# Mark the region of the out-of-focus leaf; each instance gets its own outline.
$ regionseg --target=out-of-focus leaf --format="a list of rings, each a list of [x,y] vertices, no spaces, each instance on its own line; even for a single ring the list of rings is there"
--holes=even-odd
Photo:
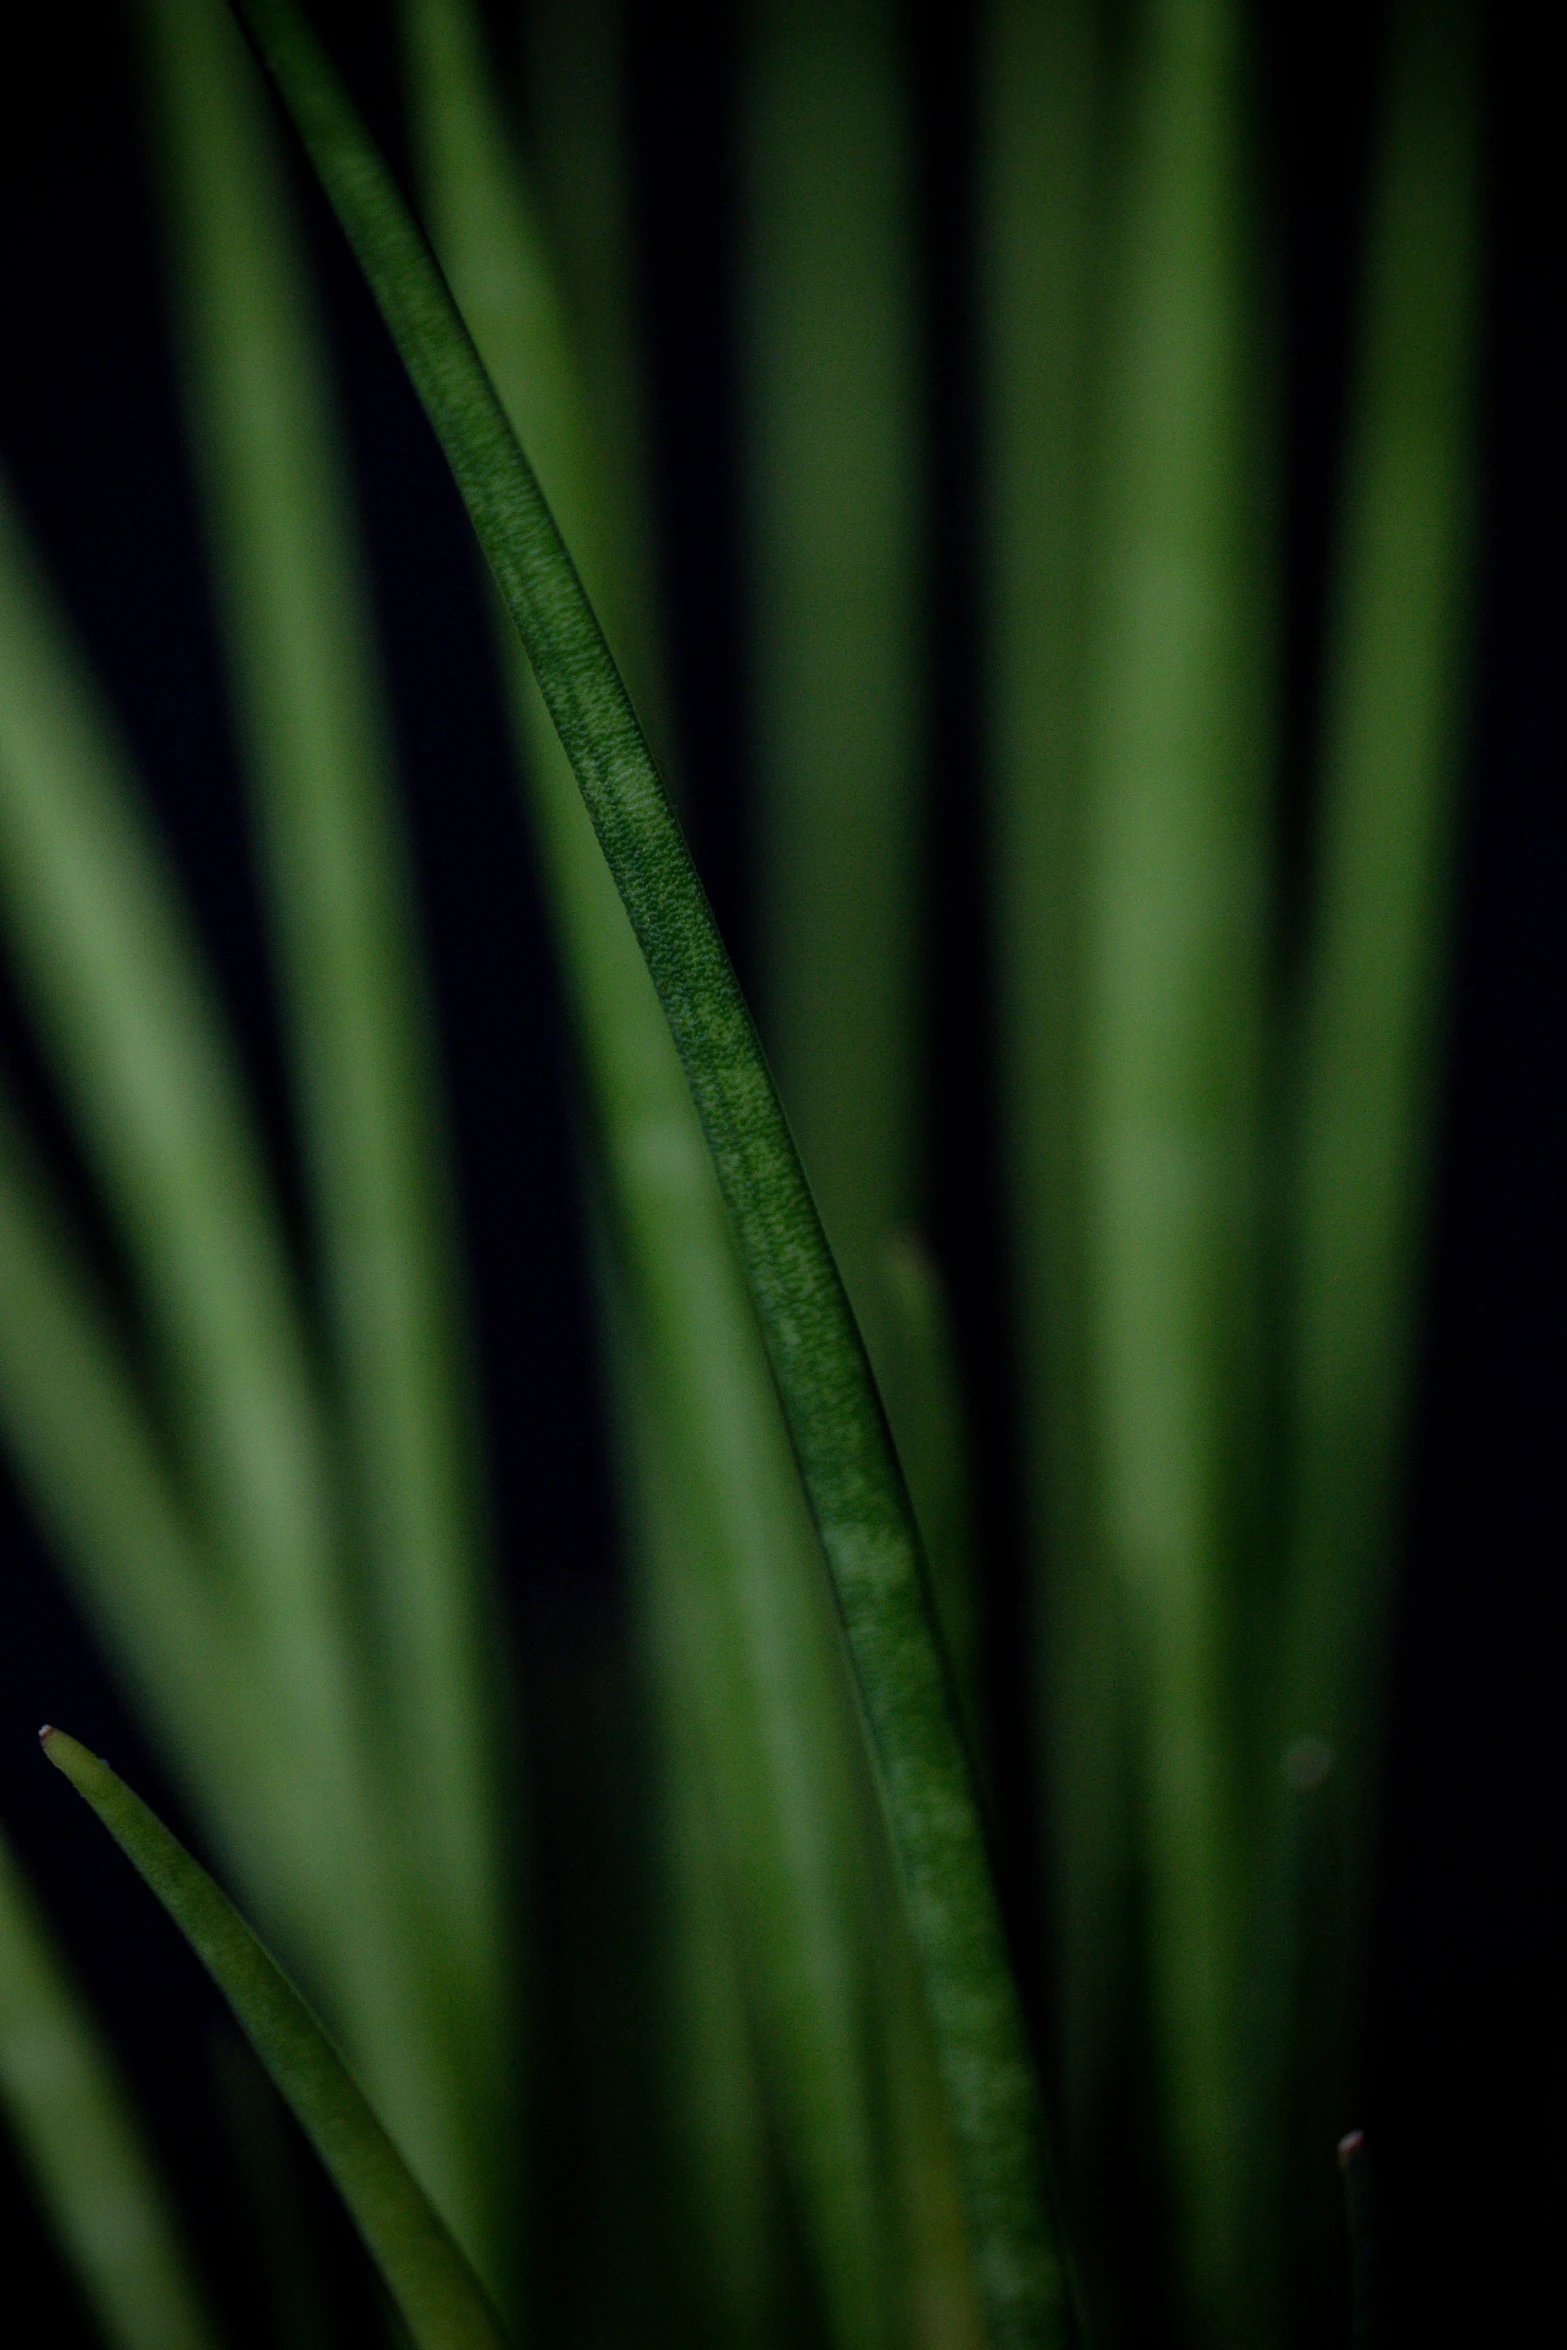
[[[1248,1660],[1236,1652],[1262,1547],[1252,1480],[1263,1452],[1261,1152],[1269,976],[1273,477],[1266,420],[1266,313],[1249,244],[1256,203],[1244,165],[1244,13],[1230,0],[1150,0],[1136,10],[1115,154],[1099,434],[1085,744],[1085,1085],[1090,1377],[1105,1608],[1122,1612],[1148,1923],[1153,2040],[1165,2151],[1192,2322],[1206,2339],[1244,2334],[1239,1976],[1246,1866],[1236,1697]]]
[[[701,1583],[715,1564],[703,1537],[704,1513],[680,1482],[680,1455],[658,1403],[619,1278],[611,1265],[604,1277],[615,1288],[607,1318],[632,1524],[629,1534],[660,1762],[658,1804],[664,1854],[665,2052],[676,2137],[686,2157],[685,2190],[695,2204],[693,2300],[729,2343],[760,2346],[771,2338],[780,2263],[764,2063],[822,2061],[821,2020],[804,2007],[804,2033],[769,2037],[769,2002],[754,1987],[768,1973],[761,1953],[747,1945],[771,1926],[793,1955],[800,1934],[786,1916],[790,1890],[780,1871],[772,1908],[748,1930],[743,1908],[757,1897],[758,1879],[735,1866],[733,1800],[726,1804],[716,1779],[754,1766],[754,1753],[715,1747],[708,1677],[726,1665],[708,1636],[713,1610],[703,1605]],[[763,1842],[777,1839],[765,1802],[751,1802],[748,1823]]]
[[[1370,236],[1362,355],[1342,528],[1326,714],[1319,896],[1307,994],[1301,1083],[1294,1524],[1286,1740],[1317,1736],[1362,1784],[1355,1807],[1367,1815],[1376,1762],[1363,1726],[1375,1720],[1398,1450],[1408,1411],[1420,1243],[1430,1191],[1434,1059],[1444,993],[1455,797],[1463,735],[1473,504],[1479,198],[1473,30],[1464,0],[1397,11],[1389,99]]]
[[[1058,2340],[1065,2322],[1064,2272],[1047,2194],[1038,2095],[944,1661],[933,1629],[914,1524],[866,1358],[748,1014],[623,686],[542,495],[426,245],[304,21],[285,0],[252,0],[243,10],[361,263],[445,451],[503,595],[524,639],[668,1017],[724,1191],[813,1514],[828,1558],[884,1787],[960,2154],[982,2286],[997,2343]]]
[[[501,621],[525,775],[610,1180],[614,1240],[626,1273],[629,1346],[642,1364],[627,1457],[639,1465],[650,1664],[665,1679],[660,1699],[702,1751],[783,2158],[836,2328],[873,2326],[881,2228],[876,2198],[857,1787],[862,1768],[820,1564],[715,1178],[667,1026],[584,809],[569,763],[513,628]],[[602,582],[615,621],[635,601],[607,544],[580,398],[538,226],[478,70],[473,17],[450,0],[414,0],[407,10],[415,115],[440,248],[498,387],[572,528],[596,594]],[[730,2267],[744,2250],[730,2216],[715,2210]]]
[[[362,565],[315,302],[263,82],[223,0],[142,0],[190,413],[284,1008],[293,1080],[349,1448],[377,1696],[362,1725],[397,1827],[388,1841],[406,1885],[392,1914],[424,2007],[417,2046],[378,2052],[375,2075],[393,2125],[469,2248],[497,2282],[510,2266],[514,2053],[501,1855],[505,1815],[489,1698],[490,1606],[478,1535],[473,1402],[457,1301],[456,1253],[431,1026]]]
[[[11,1328],[12,1435],[43,1522],[57,1529],[193,1801],[214,1824],[252,1899],[383,2094],[419,2038],[378,1786],[364,1759],[362,1689],[350,1645],[338,1499],[294,1274],[229,1036],[134,774],[5,502],[0,498],[0,919],[47,1057],[119,1230],[132,1279],[151,1323],[153,1362],[174,1434],[174,1458],[157,1462],[130,1382],[115,1374],[93,1285],[51,1245],[49,1216],[30,1213],[15,1182],[9,1202],[30,1233],[7,1277],[31,1282],[56,1351],[26,1349],[27,1318]],[[97,1466],[95,1409],[105,1414],[107,1474]],[[134,1564],[146,1613],[131,1605],[122,1575]]]
[[[884,0],[751,0],[739,13],[740,330],[757,792],[755,819],[759,1020],[826,1229],[878,1369],[883,1302],[879,1255],[885,1233],[908,1222],[917,1207],[914,1155],[922,1005],[919,959],[929,784],[926,555],[913,109],[896,8]]]
[[[126,1249],[215,1546],[307,1713],[340,1709],[341,1629],[333,1594],[332,1507],[323,1441],[294,1284],[241,1081],[180,897],[114,729],[37,572],[8,500],[0,492],[0,919],[28,1008]]]
[[[338,1823],[328,1790],[279,1764],[265,1727],[284,1702],[245,1640],[246,1626],[191,1519],[144,1402],[125,1348],[8,1112],[0,1108],[0,1423],[21,1484],[87,1616],[100,1635],[173,1769],[190,1788],[225,1853],[311,1969],[330,1981],[344,1954],[323,1944],[323,1925],[341,1896],[322,1883],[323,1870],[334,1867],[337,1884],[351,1883],[352,1857],[330,1851]]]
[[[43,1730],[44,1751],[87,1801],[169,1914],[224,1994],[243,2030],[328,2168],[420,2350],[502,2350],[503,2337],[481,2287],[434,2208],[304,2002],[212,1879],[109,1767],[61,1730]]]
[[[1100,2202],[1086,2173],[1132,1987],[1123,1898],[1129,1839],[1116,1610],[1097,1550],[1086,1324],[1084,639],[1090,558],[1093,355],[1103,190],[1095,167],[1109,75],[1098,0],[991,0],[979,16],[978,239],[986,732],[994,780],[989,830],[996,951],[997,1066],[1031,1588],[1046,1877],[1057,1978],[1056,2049],[1068,2165],[1084,2220],[1097,2239]],[[1084,2260],[1116,2273],[1119,2254],[1083,2240]]]
[[[114,2350],[212,2350],[216,2337],[189,2266],[164,2186],[115,2063],[57,1950],[14,1855],[0,1836],[0,2104],[35,2178],[46,2212]]]
[[[1266,2075],[1277,2096],[1254,2227],[1308,2236],[1308,2261],[1325,2260],[1337,2220],[1331,2181],[1306,2168],[1304,2152],[1342,2130],[1365,1982],[1369,1876],[1385,1715],[1385,1648],[1403,1454],[1411,1407],[1422,1251],[1432,1193],[1435,1082],[1451,921],[1451,860],[1469,670],[1481,198],[1474,15],[1463,0],[1396,10],[1365,257],[1363,309],[1327,655],[1317,887],[1299,1030],[1292,1235],[1295,1323],[1292,1373],[1283,1673],[1264,1763],[1277,1806],[1258,2018]]]

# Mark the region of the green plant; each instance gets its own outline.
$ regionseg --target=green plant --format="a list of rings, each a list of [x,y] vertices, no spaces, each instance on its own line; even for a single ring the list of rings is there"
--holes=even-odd
[[[1473,76],[1457,6],[1397,16],[1328,664],[1318,869],[1298,983],[1281,986],[1274,944],[1277,385],[1253,157],[1245,24],[1222,0],[1139,11],[1119,30],[1079,3],[985,15],[981,277],[987,694],[998,740],[993,879],[1053,1921],[1062,1996],[1054,2057],[1090,2308],[1113,2336],[1120,2243],[1104,2137],[1109,2084],[1142,2033],[1187,2321],[1224,2340],[1280,2339],[1284,2298],[1320,2243],[1300,2216],[1299,2147],[1327,2140],[1356,2002],[1393,1500],[1414,1310],[1458,723],[1473,336]],[[874,7],[757,13],[741,70],[768,897],[761,983],[785,1098],[821,1216],[631,699],[678,742],[670,712],[632,393],[610,9],[532,11],[536,105],[574,124],[569,187],[521,169],[467,0],[405,0],[399,21],[420,198],[440,265],[289,0],[247,0],[246,14],[456,475],[497,585],[497,653],[577,1040],[595,1159],[601,1328],[657,1764],[658,1978],[685,2184],[629,2176],[618,2191],[679,2212],[709,2321],[762,2342],[778,2325],[789,2238],[840,2350],[902,2341],[1060,2339],[1074,2321],[1020,1997],[990,1875],[982,1809],[996,1792],[978,1661],[962,1382],[917,1210],[920,860],[929,783],[917,644],[919,371],[912,349],[908,133],[888,20]],[[124,1261],[129,1313],[108,1293],[19,1120],[0,1116],[0,1416],[31,1505],[267,1943],[321,2014],[369,2105],[194,1864],[70,1741],[50,1740],[211,1964],[314,2134],[420,2341],[486,2339],[529,2295],[518,2268],[528,1921],[510,1858],[527,1795],[507,1739],[450,1179],[408,854],[346,470],[304,253],[264,96],[239,37],[210,0],[146,0],[142,15],[188,420],[256,842],[302,1174],[302,1266],[227,1023],[141,789],[16,526],[0,511],[0,909],[32,1024]],[[105,2327],[129,2343],[204,2323],[124,2120],[96,2125],[147,2215],[148,2264],[97,2281]],[[0,1879],[0,1993],[73,2033],[97,2113],[118,2109],[31,1920]],[[0,2067],[64,2236],[89,2246],[59,2138]]]

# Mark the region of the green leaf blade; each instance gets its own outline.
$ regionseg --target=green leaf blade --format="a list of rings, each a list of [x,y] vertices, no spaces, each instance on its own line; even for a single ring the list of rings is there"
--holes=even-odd
[[[1255,1482],[1265,1443],[1265,1170],[1273,721],[1276,446],[1267,397],[1268,316],[1251,247],[1258,202],[1246,131],[1246,17],[1233,0],[1181,0],[1135,10],[1116,134],[1104,277],[1103,374],[1096,383],[1094,553],[1085,633],[1082,844],[1086,1366],[1095,1480],[1095,1609],[1121,1654],[1133,1796],[1130,1860],[1146,1891],[1148,1979],[1157,2112],[1190,2324],[1203,2339],[1249,2340],[1244,2223],[1246,2084],[1239,2056],[1249,1785],[1244,1768],[1245,1629],[1255,1605],[1265,1529]]]
[[[190,422],[260,867],[346,1438],[347,1477],[386,1695],[357,1721],[367,1778],[395,1793],[402,1883],[390,1914],[422,2003],[421,2042],[387,2111],[497,2285],[517,2123],[506,2092],[515,2072],[502,1798],[490,1688],[494,1607],[487,1582],[451,1175],[410,868],[363,560],[326,342],[266,87],[223,0],[141,0]],[[376,2085],[391,2089],[399,2059],[382,2050]]]
[[[265,1919],[384,2095],[411,2044],[412,1994],[374,1786],[355,1736],[361,1696],[336,1545],[338,1504],[329,1437],[286,1240],[230,1031],[141,785],[0,483],[0,916],[47,1059],[119,1231],[154,1340],[152,1375],[173,1427],[166,1444],[92,1279],[62,1232],[11,1122],[0,1116],[0,1235],[15,1242],[0,1266],[0,1296],[17,1299],[0,1348],[0,1419],[42,1520],[129,1673],[153,1729]]]
[[[696,1745],[731,1925],[705,1912],[721,1946],[704,1953],[682,1929],[684,2055],[734,2095],[736,2178],[682,2119],[694,2190],[737,2315],[760,2270],[756,2199],[737,2227],[734,2194],[744,2184],[748,2102],[760,2088],[833,2341],[845,2350],[883,2341],[900,2308],[982,2332],[946,2112],[829,1590],[718,1185],[669,1030],[522,644],[496,601],[526,800],[549,880],[551,908],[608,1175],[613,1243],[601,1286],[621,1429],[643,1648],[669,1782],[667,1862],[672,1909],[690,1901],[700,1838],[678,1794]],[[634,419],[628,417],[622,252],[610,114],[618,78],[579,9],[539,37],[534,124],[571,157],[545,232],[484,76],[475,20],[465,0],[406,0],[412,112],[434,245],[504,407],[570,540],[639,700],[659,706],[654,629],[638,586]],[[756,2082],[735,2061],[713,1993],[738,1961],[756,2041]],[[584,148],[599,154],[599,204],[579,207]],[[597,291],[597,333],[582,335],[583,286]],[[612,485],[604,477],[606,437],[624,462]],[[700,2011],[716,2036],[701,2050],[691,2028]],[[569,286],[551,265],[563,242],[572,259]],[[902,2102],[889,2146],[888,2092]]]
[[[242,2028],[335,2181],[420,2350],[504,2350],[504,2339],[477,2280],[442,2222],[308,2008],[223,1893],[157,1818],[106,1764],[61,1730],[48,1727],[40,1734],[45,1753],[88,1803],[162,1904],[222,1991]]]
[[[1047,2199],[1042,2128],[1024,2029],[945,1666],[933,1632],[916,1532],[865,1354],[741,993],[623,686],[540,491],[418,230],[297,11],[278,0],[248,0],[242,11],[295,119],[444,449],[505,601],[524,639],[665,1009],[724,1190],[805,1485],[829,1561],[883,1781],[958,2143],[983,2290],[997,2343],[1038,2344],[1060,2340],[1065,2323],[1064,2269]]]

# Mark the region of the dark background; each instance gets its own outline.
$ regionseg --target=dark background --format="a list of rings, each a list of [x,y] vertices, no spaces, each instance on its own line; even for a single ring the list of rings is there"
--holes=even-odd
[[[1552,2305],[1564,2185],[1560,1755],[1563,1642],[1564,426],[1567,426],[1556,91],[1541,34],[1523,5],[1488,8],[1486,22],[1487,237],[1479,667],[1466,803],[1435,1244],[1426,1300],[1418,1437],[1406,1515],[1363,2122],[1369,2130],[1385,2316],[1398,2340],[1501,2337]],[[656,2149],[657,2120],[615,2089],[616,2065],[636,2045],[640,1878],[623,1792],[635,1783],[635,1709],[619,1622],[615,1529],[591,1318],[577,1162],[578,1119],[556,980],[527,849],[464,519],[408,389],[331,228],[307,194],[351,415],[433,947],[478,1307],[503,1551],[527,1704],[542,2050],[535,2224],[547,2300],[647,2334],[662,2254],[626,2236],[615,2181]],[[166,340],[151,194],[142,165],[123,13],[101,0],[31,12],[0,77],[0,460],[151,779],[269,1111],[285,1196],[298,1202],[258,919]],[[969,1040],[988,1031],[978,721],[968,11],[910,12],[909,69],[919,111],[931,423],[933,888],[927,1227],[952,1285],[977,1434],[1002,1775],[1026,1791],[1015,1432],[1009,1422],[993,1075]],[[749,958],[743,551],[735,415],[733,28],[724,8],[662,0],[634,10],[629,105],[681,766],[698,861],[743,968]],[[261,2342],[284,2315],[224,2117],[230,2032],[214,1994],[64,1786],[38,1760],[34,1732],[47,1714],[109,1753],[177,1821],[180,1807],[102,1669],[23,1508],[0,1486],[0,1808],[122,2053],[182,2195],[236,2342]],[[1290,3],[1257,11],[1272,178],[1283,231],[1290,401],[1288,749],[1280,781],[1288,895],[1309,873],[1309,771],[1328,533],[1381,19],[1371,10]],[[0,2319],[34,2302],[57,2344],[89,2338],[32,2202],[0,2139]],[[297,2166],[306,2237],[346,2339],[373,2325],[374,2289],[308,2164]],[[393,59],[383,10],[322,9],[359,96],[394,154],[400,146]],[[91,1214],[60,1122],[1,974],[0,1040],[10,1078],[45,1128],[62,1178]],[[1042,1930],[1021,1868],[1010,1888],[1025,1943]],[[1007,1823],[1014,1851],[1028,1849],[1026,1815]]]

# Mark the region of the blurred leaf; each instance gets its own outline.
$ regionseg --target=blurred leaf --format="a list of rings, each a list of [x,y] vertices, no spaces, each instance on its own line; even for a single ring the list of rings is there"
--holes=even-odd
[[[611,1335],[611,1362],[624,1374],[625,1451],[637,1477],[646,1637],[661,1719],[675,1711],[703,1754],[769,2094],[786,2163],[834,2322],[854,2339],[876,2322],[882,2215],[877,2207],[857,1782],[863,1770],[819,1559],[713,1171],[669,1033],[556,732],[513,628],[500,616],[525,777],[610,1176],[615,1240],[627,1272],[628,1329]],[[523,429],[572,528],[595,593],[603,583],[618,630],[635,599],[605,542],[585,419],[537,223],[484,89],[472,15],[444,0],[418,0],[407,9],[415,115],[442,253],[515,424]],[[743,2250],[724,2196],[708,2214],[727,2267]]]
[[[223,1893],[162,1824],[102,1761],[57,1728],[42,1732],[45,1753],[97,1813],[206,1967],[335,2181],[420,2350],[502,2350],[503,2336],[471,2269],[313,2016]]]
[[[1361,361],[1348,465],[1328,669],[1318,901],[1306,995],[1301,1075],[1294,1521],[1286,1738],[1322,1736],[1362,1783],[1357,1806],[1366,1809],[1376,1761],[1362,1726],[1382,1718],[1377,1702],[1400,1447],[1410,1404],[1420,1256],[1430,1199],[1436,1049],[1445,994],[1456,795],[1464,733],[1475,467],[1473,429],[1478,327],[1479,169],[1472,17],[1463,0],[1397,10],[1367,267]]]
[[[118,1367],[94,1284],[57,1244],[36,1183],[7,1187],[20,1246],[4,1277],[28,1284],[47,1347],[24,1316],[13,1325],[11,1433],[44,1523],[57,1532],[192,1798],[215,1824],[254,1901],[384,2091],[420,2046],[392,1882],[390,1820],[364,1759],[330,1456],[294,1279],[240,1073],[173,875],[149,822],[140,788],[4,501],[0,498],[0,917],[42,1044],[119,1229],[131,1274],[152,1324],[155,1368],[171,1394],[178,1461],[158,1461],[133,1384]],[[121,1578],[134,1567],[136,1606]]]
[[[1123,1906],[1129,1831],[1116,1612],[1098,1552],[1087,1328],[1084,667],[1090,569],[1096,334],[1104,294],[1102,128],[1111,73],[1097,0],[989,0],[979,19],[978,219],[985,717],[993,777],[989,878],[996,942],[998,1079],[1030,1584],[1046,1881],[1057,1973],[1056,2039],[1067,2161],[1079,2207],[1097,2236],[1102,2205],[1090,2177],[1104,2135],[1098,2128],[1132,1990]],[[1124,2273],[1117,2250],[1096,2263],[1110,2289]]]
[[[260,0],[245,12],[355,249],[443,445],[505,599],[523,635],[668,1016],[723,1185],[805,1483],[832,1571],[885,1788],[957,2135],[987,2307],[999,2343],[1056,2340],[1064,2323],[1063,2274],[1045,2194],[1041,2121],[1026,2041],[942,1657],[933,1631],[915,1530],[868,1366],[746,1010],[619,677],[534,478],[419,233],[303,21],[289,5]]]
[[[118,1335],[9,1114],[0,1106],[0,1413],[19,1480],[84,1607],[173,1761],[197,1786],[226,1850],[234,1852],[315,1959],[308,1916],[312,1866],[301,1866],[299,1809],[266,1765],[261,1723],[266,1704],[263,1675],[242,1654],[239,1624],[183,1505]],[[319,1791],[303,1838],[306,1854],[319,1852]]]
[[[1157,2094],[1191,2323],[1205,2339],[1244,2335],[1239,2007],[1246,1812],[1237,1715],[1262,1529],[1253,1485],[1263,1453],[1262,1151],[1270,941],[1274,462],[1264,398],[1268,333],[1250,226],[1258,199],[1245,171],[1243,12],[1233,0],[1149,0],[1137,9],[1115,156],[1097,445],[1085,750],[1085,1087],[1091,1399],[1106,1611],[1125,1622],[1147,1908]]]
[[[506,1813],[495,1757],[493,1611],[480,1553],[472,1387],[462,1334],[449,1167],[386,711],[327,361],[265,89],[223,0],[143,0],[192,423],[285,1012],[291,1067],[353,1474],[361,1559],[343,1581],[366,1588],[376,1689],[359,1727],[397,1827],[385,1842],[407,1884],[391,1915],[425,2006],[415,2045],[377,2051],[373,2077],[426,2182],[493,2281],[510,2267],[514,2052],[501,1851]]]
[[[1432,1199],[1437,1071],[1452,917],[1452,858],[1471,659],[1481,189],[1476,21],[1465,0],[1395,10],[1365,254],[1360,335],[1326,657],[1321,806],[1313,926],[1300,1009],[1291,1233],[1295,1307],[1283,1655],[1264,1761],[1276,1808],[1258,2031],[1277,2108],[1256,2223],[1292,2230],[1311,2267],[1329,2259],[1337,2217],[1332,2179],[1305,2172],[1305,2148],[1330,2143],[1346,2126],[1368,1961],[1370,1881],[1386,1708],[1386,1644],[1420,1319],[1421,1264]]]
[[[244,1088],[177,886],[109,717],[34,566],[8,502],[0,492],[0,908],[8,949],[51,1068],[123,1240],[206,1518],[236,1589],[271,1643],[276,1666],[299,1679],[298,1703],[306,1715],[340,1706],[341,1633],[332,1590],[332,1508],[321,1426],[294,1284]]]
[[[216,2338],[185,2255],[164,2186],[109,2050],[56,1950],[15,1857],[0,1836],[0,2101],[38,2185],[44,2208],[114,2350],[211,2350]]]
[[[727,1661],[703,1635],[713,1612],[702,1604],[702,1583],[715,1564],[702,1539],[703,1509],[680,1482],[681,1451],[672,1441],[618,1276],[611,1265],[610,1359],[627,1468],[632,1550],[659,1748],[658,1806],[665,1854],[664,1923],[668,1957],[665,2026],[671,2108],[696,2207],[697,2307],[715,2319],[718,2339],[737,2346],[765,2344],[774,2334],[780,2248],[763,2063],[831,2062],[830,2025],[801,1998],[801,2028],[768,2041],[777,2020],[754,1981],[768,1965],[757,1945],[770,1931],[797,1964],[801,1934],[787,1879],[760,1888],[770,1907],[748,1927],[743,1909],[758,1897],[758,1873],[735,1866],[733,1796],[726,1805],[720,1781],[738,1777],[758,1759],[733,1742],[715,1745],[710,1678]],[[749,1821],[763,1846],[778,1841],[764,1780]]]
[[[750,0],[741,11],[739,293],[750,593],[747,614],[758,769],[755,823],[759,1021],[834,1253],[879,1372],[884,1303],[878,1256],[885,1233],[908,1222],[917,1207],[914,1155],[922,1014],[920,940],[929,791],[930,684],[926,675],[927,591],[913,123],[900,13],[886,0]]]

